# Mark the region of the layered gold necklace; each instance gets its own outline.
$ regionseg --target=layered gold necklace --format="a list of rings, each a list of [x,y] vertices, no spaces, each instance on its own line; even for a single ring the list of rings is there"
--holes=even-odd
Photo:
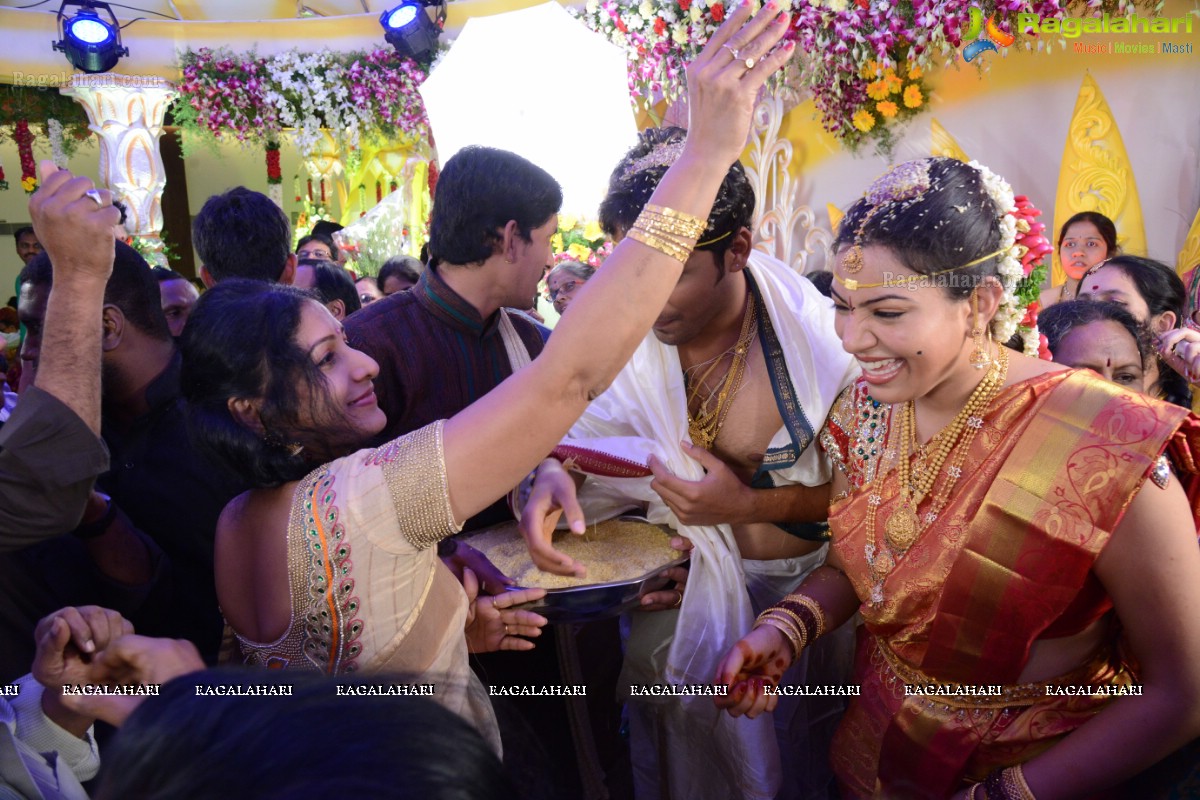
[[[1007,348],[1000,346],[998,355],[987,374],[972,392],[964,406],[947,427],[930,440],[927,446],[933,454],[916,446],[915,401],[907,401],[896,416],[898,422],[896,443],[897,473],[899,489],[895,508],[885,523],[885,546],[880,547],[876,539],[876,511],[883,498],[877,493],[869,495],[866,517],[867,541],[864,549],[873,580],[871,603],[883,602],[882,583],[923,530],[935,521],[947,503],[951,492],[962,474],[962,466],[975,436],[983,426],[983,415],[1006,382],[1009,360]],[[918,516],[917,508],[934,489],[936,483],[937,489],[924,516]],[[919,463],[914,475],[913,462],[914,452]],[[937,484],[945,466],[945,478]]]
[[[689,435],[694,445],[711,450],[743,381],[748,356],[756,330],[757,312],[753,297],[749,296],[739,336],[733,347],[714,358],[685,370],[684,374],[687,397]],[[733,357],[724,377],[715,389],[710,389],[707,382],[727,355]],[[693,374],[706,364],[707,368],[697,376]],[[700,397],[705,390],[709,390],[707,396]]]

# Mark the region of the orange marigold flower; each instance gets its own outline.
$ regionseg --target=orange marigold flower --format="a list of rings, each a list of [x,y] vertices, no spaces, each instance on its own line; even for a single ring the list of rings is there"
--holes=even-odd
[[[860,109],[853,114],[851,121],[854,127],[863,132],[868,132],[875,126],[875,118],[870,112],[864,109]]]
[[[877,101],[885,99],[889,93],[883,80],[877,80],[868,84],[866,88],[867,93],[870,98]]]
[[[899,93],[903,87],[903,80],[894,74],[885,75],[883,79],[882,79],[889,94]]]
[[[893,101],[884,101],[876,104],[877,111],[885,118],[892,118],[896,116],[898,112],[898,107]]]
[[[908,71],[908,76],[910,80],[919,80],[923,75],[923,71],[920,66],[916,64],[912,64]]]
[[[908,108],[917,108],[921,106],[924,100],[921,90],[916,84],[911,84],[904,90],[903,97],[904,105]]]

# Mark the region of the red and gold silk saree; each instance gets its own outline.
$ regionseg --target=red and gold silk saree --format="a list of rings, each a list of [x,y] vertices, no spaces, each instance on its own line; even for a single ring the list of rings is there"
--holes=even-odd
[[[832,761],[846,797],[946,797],[998,767],[1025,762],[1086,721],[1113,698],[1104,695],[1056,695],[1056,686],[1116,686],[1133,682],[1118,647],[1119,627],[1109,615],[1107,643],[1070,674],[1042,684],[1017,686],[1034,641],[1077,634],[1111,610],[1111,602],[1090,570],[1130,503],[1168,444],[1186,454],[1196,437],[1196,421],[1183,409],[1133,394],[1082,370],[1045,374],[1004,389],[989,406],[947,504],[882,581],[882,601],[863,603],[855,670],[862,694],[850,706],[833,744]],[[832,543],[860,599],[870,598],[876,585],[866,558],[868,502],[877,497],[877,538],[898,500],[896,470],[879,468],[887,436],[888,406],[874,404],[861,381],[842,395],[821,440],[850,480],[852,492],[831,507]],[[910,693],[913,685],[937,688],[971,687],[956,696]],[[928,499],[917,512],[926,515]]]

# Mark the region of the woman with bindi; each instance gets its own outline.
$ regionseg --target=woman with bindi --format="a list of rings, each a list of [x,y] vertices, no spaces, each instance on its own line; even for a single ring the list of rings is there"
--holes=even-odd
[[[1193,393],[1189,385],[1200,379],[1200,333],[1179,327],[1186,307],[1186,291],[1182,281],[1171,267],[1151,259],[1122,255],[1096,265],[1082,279],[1079,289],[1079,299],[1112,302],[1124,308],[1156,338],[1156,356],[1147,363],[1146,381],[1149,393],[1160,399],[1191,409]]]
[[[849,210],[837,234],[833,294],[842,346],[859,360],[864,376],[841,395],[820,438],[834,465],[830,559],[793,593],[765,612],[719,667],[717,680],[731,688],[718,702],[736,715],[770,711],[778,699],[764,691],[813,640],[861,613],[854,679],[860,687],[835,736],[830,758],[844,797],[1078,798],[1111,788],[1200,734],[1200,627],[1179,625],[1200,602],[1200,560],[1191,508],[1177,480],[1156,473],[1156,459],[1167,446],[1188,453],[1200,430],[1185,410],[1121,388],[1093,374],[1030,358],[1003,347],[1024,314],[1013,291],[1021,278],[1012,189],[982,166],[936,157],[899,165],[877,180]],[[1134,684],[1141,696],[1119,696]]]
[[[1039,328],[1047,339],[1047,345],[1055,362],[1073,368],[1090,369],[1105,379],[1134,391],[1149,394],[1151,388],[1146,381],[1148,366],[1155,357],[1154,337],[1127,309],[1113,302],[1076,300],[1057,304],[1039,317]]]
[[[1039,300],[1042,308],[1048,308],[1058,302],[1074,299],[1078,296],[1080,280],[1091,268],[1120,253],[1115,224],[1105,215],[1092,211],[1084,211],[1074,215],[1065,222],[1059,232],[1058,243],[1058,256],[1068,279],[1060,286],[1044,289]]]

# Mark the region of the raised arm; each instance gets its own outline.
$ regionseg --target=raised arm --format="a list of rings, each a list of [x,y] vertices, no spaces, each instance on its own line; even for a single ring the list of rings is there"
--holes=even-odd
[[[668,253],[639,241],[632,234],[623,240],[572,305],[571,314],[563,318],[540,357],[445,424],[444,445],[452,508],[458,520],[472,516],[512,488],[545,457],[589,404],[611,382],[649,330],[679,278],[694,238],[682,252]],[[786,31],[788,14],[780,14],[774,0],[750,20],[750,8],[743,4],[726,21],[687,70],[691,126],[683,153],[669,169],[651,199],[652,203],[698,219],[702,227],[724,176],[745,145],[757,90],[790,56],[790,43],[774,48]]]
[[[100,405],[101,315],[105,288],[113,267],[115,242],[113,228],[121,217],[106,191],[96,190],[91,180],[57,169],[49,162],[41,163],[42,185],[29,204],[35,230],[53,265],[53,286],[47,304],[40,361],[34,384],[67,405],[98,435],[100,428]]]
[[[51,162],[42,162],[42,187],[34,194],[29,206],[35,229],[53,265],[53,286],[47,303],[40,363],[31,388],[26,391],[0,434],[0,552],[18,550],[75,528],[82,515],[95,478],[108,468],[108,455],[100,439],[100,371],[103,297],[114,258],[113,226],[120,216],[105,192],[94,191],[91,180],[57,170]]]

